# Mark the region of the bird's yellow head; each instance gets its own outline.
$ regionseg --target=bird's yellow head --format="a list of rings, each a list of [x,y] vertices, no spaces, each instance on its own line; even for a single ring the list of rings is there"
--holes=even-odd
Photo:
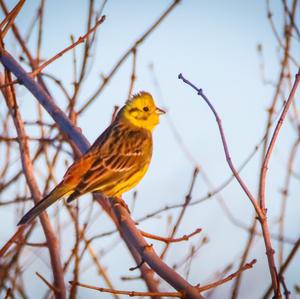
[[[166,113],[162,109],[158,108],[155,104],[153,98],[150,93],[143,91],[133,96],[130,100],[128,100],[126,104],[122,110],[122,115],[133,124],[138,127],[140,127],[152,131],[155,126],[159,123],[159,115]]]

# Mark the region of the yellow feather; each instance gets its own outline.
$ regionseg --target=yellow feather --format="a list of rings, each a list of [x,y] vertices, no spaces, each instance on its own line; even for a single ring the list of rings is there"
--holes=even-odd
[[[30,222],[44,210],[61,197],[67,195],[69,196],[68,202],[83,194],[90,192],[100,192],[109,197],[119,197],[125,192],[136,186],[146,173],[152,156],[152,132],[154,128],[159,122],[159,115],[164,113],[162,109],[157,108],[151,95],[146,92],[140,92],[132,97],[119,112],[114,121],[98,138],[88,151],[78,160],[71,165],[64,176],[63,180],[42,200],[27,213],[18,224],[24,224]]]

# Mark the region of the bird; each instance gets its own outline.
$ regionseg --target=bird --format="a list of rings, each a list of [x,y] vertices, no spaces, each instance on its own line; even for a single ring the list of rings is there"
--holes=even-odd
[[[17,225],[24,225],[30,223],[42,212],[59,199],[67,196],[68,203],[84,194],[92,192],[98,192],[107,197],[112,198],[120,199],[122,194],[136,186],[144,176],[147,171],[151,160],[153,147],[152,136],[153,129],[158,125],[160,116],[166,112],[162,109],[157,107],[151,94],[145,91],[141,91],[126,101],[125,105],[121,108],[112,122],[103,132],[86,152],[68,168],[61,182],[56,185],[53,190],[24,215]]]

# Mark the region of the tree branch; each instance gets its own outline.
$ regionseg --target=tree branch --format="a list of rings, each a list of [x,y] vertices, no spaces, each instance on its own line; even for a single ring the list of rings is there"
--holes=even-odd
[[[141,256],[141,258],[147,262],[151,268],[177,290],[184,291],[189,298],[202,298],[194,287],[192,286],[173,270],[160,260],[153,250],[145,241],[133,222],[125,208],[118,206],[113,209],[116,214],[122,230],[122,234],[126,236],[132,246],[138,251]],[[33,80],[14,59],[7,51],[2,48],[0,52],[0,60],[6,68],[10,70],[37,99],[40,103],[49,113],[58,125],[59,129],[69,137],[69,139],[73,141],[83,154],[88,149],[89,144],[85,137],[81,134],[80,129],[74,127],[73,125],[59,107],[57,107],[50,95]]]

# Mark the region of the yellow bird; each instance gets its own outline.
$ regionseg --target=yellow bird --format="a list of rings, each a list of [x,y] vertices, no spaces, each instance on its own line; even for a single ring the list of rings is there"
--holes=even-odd
[[[154,128],[159,122],[159,115],[166,112],[156,106],[150,93],[146,92],[140,92],[132,97],[120,110],[111,125],[101,134],[90,148],[80,159],[76,161],[69,167],[62,180],[51,192],[23,216],[18,225],[28,224],[43,211],[60,198],[67,195],[67,203],[82,195],[89,192],[99,192],[108,197],[113,197],[120,198],[122,194],[136,186],[146,173],[152,156],[152,132]]]

